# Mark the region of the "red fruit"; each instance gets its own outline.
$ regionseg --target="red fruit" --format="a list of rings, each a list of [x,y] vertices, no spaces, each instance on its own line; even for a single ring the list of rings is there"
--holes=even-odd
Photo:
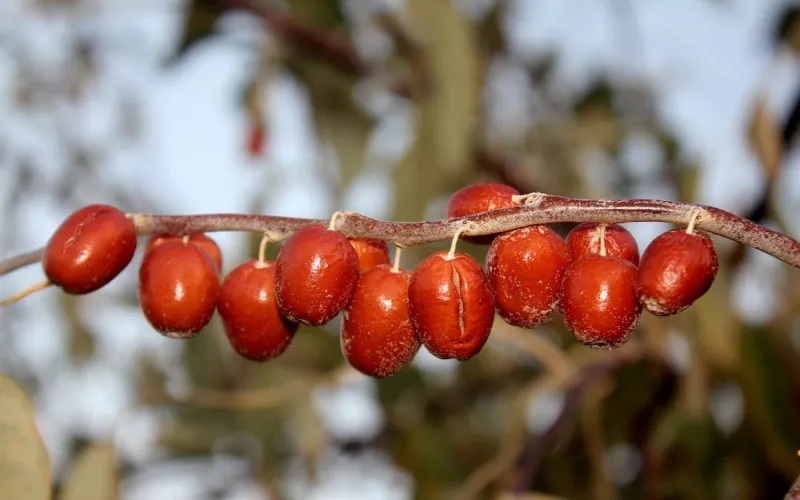
[[[675,314],[684,310],[709,290],[718,270],[718,260],[712,240],[705,234],[699,233],[687,234],[683,229],[675,229],[662,234],[653,240],[643,253],[636,278],[635,287],[636,296],[645,309],[654,315],[663,316]]]
[[[371,377],[380,378],[388,377],[396,374],[412,361],[419,349],[420,344],[410,318],[408,297],[411,274],[405,270],[393,271],[389,265],[381,264],[361,275],[351,301],[345,310],[341,331],[341,345],[343,353],[349,364],[362,373]]]
[[[281,249],[276,262],[275,280],[278,306],[283,314],[292,321],[300,322],[313,326],[322,325],[332,320],[345,308],[351,297],[359,277],[359,261],[357,253],[345,236],[320,224],[315,224],[300,229],[287,239]]]
[[[433,355],[442,359],[452,358],[466,360],[477,354],[487,341],[494,319],[495,301],[486,275],[476,260],[467,254],[457,254],[449,261],[447,252],[435,252],[425,259],[413,273],[409,287],[409,301],[411,318],[420,340]]]
[[[618,224],[607,224],[604,231],[606,255],[620,258],[630,261],[633,265],[638,265],[639,259],[639,252],[636,240],[624,227]],[[590,223],[582,223],[573,228],[567,236],[566,241],[572,260],[576,260],[584,255],[600,253],[600,228],[602,224]]]
[[[165,336],[173,338],[186,338],[193,337],[209,323],[217,303],[219,288],[219,274],[217,266],[211,257],[197,245],[186,243],[180,240],[169,240],[160,244],[144,255],[139,274],[139,302],[145,316],[152,326]]]
[[[224,279],[220,289],[217,309],[222,319],[225,333],[233,349],[242,356],[253,361],[264,361],[275,358],[284,352],[289,345],[299,325],[290,321],[281,315],[277,305],[274,282],[275,266],[273,262],[252,260],[238,266]]]
[[[222,271],[222,252],[218,245],[213,239],[202,233],[193,233],[188,236],[188,241],[198,246],[208,253],[210,257],[217,263],[218,270]],[[149,239],[145,248],[146,253],[166,241],[177,240],[181,240],[184,236],[172,234],[159,234],[153,236]]]
[[[111,206],[94,204],[84,207],[71,214],[55,231],[46,245],[42,258],[43,269],[49,281],[60,287],[68,294],[85,294],[95,291],[109,283],[130,263],[136,250],[137,236],[134,224],[123,212]]]
[[[610,349],[618,347],[626,341],[637,324],[641,314],[641,307],[634,293],[634,281],[636,274],[636,267],[629,261],[617,257],[589,254],[573,262],[568,269],[562,285],[560,307],[565,323],[576,339],[588,347]]]
[[[488,276],[496,301],[499,315],[510,324],[525,328],[532,328],[548,320],[558,305],[560,289],[565,272],[571,261],[566,245],[560,236],[548,227],[539,225],[522,228],[499,235],[492,244],[487,255]]]
[[[358,255],[360,270],[362,274],[371,269],[381,264],[388,264],[390,260],[389,250],[386,242],[378,239],[364,238],[350,238],[349,240]]]
[[[253,123],[247,134],[247,142],[246,147],[249,157],[254,158],[263,155],[266,146],[267,134],[266,126],[260,120]]]
[[[512,207],[519,205],[511,199],[513,195],[520,195],[519,191],[510,186],[491,182],[482,182],[467,186],[455,192],[450,198],[447,205],[447,217],[451,218],[467,216],[487,211]],[[462,239],[475,244],[490,244],[495,235],[483,235],[481,236],[462,236]]]

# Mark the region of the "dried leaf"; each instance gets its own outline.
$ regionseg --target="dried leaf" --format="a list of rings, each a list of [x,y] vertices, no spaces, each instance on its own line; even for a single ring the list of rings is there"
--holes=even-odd
[[[117,465],[115,451],[111,443],[101,443],[91,445],[85,449],[75,461],[60,494],[60,500],[112,500],[117,498]]]
[[[749,145],[758,158],[769,184],[773,182],[781,167],[783,151],[780,126],[767,108],[766,101],[763,97],[758,97],[753,108],[749,123],[748,132]]]
[[[14,381],[0,373],[0,448],[0,490],[3,498],[34,500],[51,498],[49,458],[36,426],[33,408],[26,394]]]

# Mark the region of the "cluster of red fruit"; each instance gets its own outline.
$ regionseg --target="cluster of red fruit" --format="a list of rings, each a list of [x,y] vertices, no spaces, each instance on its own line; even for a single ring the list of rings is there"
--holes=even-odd
[[[585,223],[575,227],[564,240],[549,227],[538,225],[489,236],[464,236],[465,240],[489,245],[486,270],[470,255],[456,252],[457,234],[449,252],[436,252],[424,259],[412,273],[399,267],[400,247],[392,266],[386,241],[351,238],[319,223],[301,228],[285,241],[275,262],[264,260],[265,235],[258,258],[239,265],[220,282],[222,255],[215,242],[203,234],[154,236],[148,242],[139,272],[139,301],[144,314],[155,329],[169,337],[190,338],[206,327],[216,309],[220,313],[229,342],[240,355],[259,362],[274,358],[286,350],[300,323],[315,326],[326,324],[342,312],[341,345],[345,358],[356,369],[375,378],[394,375],[411,362],[422,344],[438,358],[466,360],[476,355],[488,340],[496,310],[507,323],[529,329],[548,321],[557,309],[579,342],[592,347],[615,348],[627,340],[639,319],[643,308],[656,315],[672,315],[687,308],[710,288],[717,271],[717,257],[710,237],[693,231],[694,219],[687,228],[664,232],[650,244],[640,259],[636,240],[621,225]],[[74,213],[59,227],[47,244],[42,262],[48,279],[68,293],[85,294],[103,287],[126,267],[135,253],[137,238],[134,223],[115,207],[93,204]],[[511,187],[493,183],[481,183],[464,188],[450,197],[447,217],[458,217],[515,206],[525,198]]]

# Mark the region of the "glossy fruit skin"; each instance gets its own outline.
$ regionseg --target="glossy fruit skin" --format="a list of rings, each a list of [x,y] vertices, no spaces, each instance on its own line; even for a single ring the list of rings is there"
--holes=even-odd
[[[251,260],[238,266],[225,277],[220,288],[217,309],[222,319],[224,330],[231,346],[239,355],[251,360],[261,362],[276,358],[288,348],[299,326],[282,316],[277,306],[274,282],[275,262]]]
[[[213,259],[200,247],[177,239],[164,242],[145,254],[139,271],[139,303],[146,318],[154,328],[165,336],[172,338],[187,338],[195,336],[209,323],[216,307],[220,285],[218,269]]]
[[[687,308],[710,289],[719,267],[718,259],[712,240],[705,234],[695,232],[690,235],[682,229],[675,229],[666,232],[655,238],[643,253],[635,283],[636,296],[647,311],[658,316],[664,316],[676,314]]]
[[[329,322],[344,310],[352,295],[359,277],[359,262],[357,253],[345,236],[320,224],[314,224],[300,229],[287,239],[281,249],[276,261],[275,277],[277,301],[282,314],[292,321],[304,323],[311,326],[319,326]]]
[[[605,230],[605,243],[606,255],[621,258],[629,261],[636,266],[639,262],[639,251],[637,242],[631,233],[620,224],[607,224]],[[593,223],[581,223],[573,228],[567,235],[566,243],[573,261],[585,255],[600,253],[600,233],[598,228],[599,224]]]
[[[349,238],[350,243],[356,251],[359,260],[360,272],[362,274],[381,264],[390,264],[390,258],[388,246],[386,242],[378,239],[364,238]]]
[[[495,301],[486,275],[476,260],[467,254],[456,254],[452,260],[447,260],[447,252],[436,252],[423,260],[413,274],[409,286],[409,303],[412,322],[420,340],[430,353],[439,358],[465,360],[474,356],[481,350],[488,339],[494,320]]]
[[[410,317],[408,296],[411,273],[402,269],[394,273],[388,264],[381,264],[361,275],[351,301],[345,310],[341,330],[341,349],[348,363],[363,374],[376,378],[383,378],[395,375],[411,362],[420,348],[420,344]]]
[[[568,269],[561,290],[560,310],[567,327],[580,342],[589,347],[603,349],[611,349],[621,346],[630,336],[641,316],[641,307],[634,293],[634,281],[636,274],[636,268],[630,261],[615,257],[589,254],[573,262]]]
[[[519,205],[512,200],[512,196],[520,194],[518,190],[510,186],[492,182],[480,182],[465,187],[452,194],[447,204],[446,215],[449,218],[461,217],[492,210],[507,208]],[[489,245],[496,235],[490,235],[476,236],[462,236],[463,240],[476,244]]]
[[[527,227],[501,234],[495,238],[487,254],[488,278],[496,300],[499,315],[509,324],[525,328],[533,328],[549,320],[558,305],[562,280],[571,261],[567,247],[563,239],[554,231],[546,226],[538,225]]]
[[[55,231],[46,245],[42,258],[43,269],[49,281],[58,286],[68,294],[88,294],[101,288],[110,282],[132,261],[137,245],[137,236],[135,226],[120,210],[108,205],[95,204],[81,208],[70,215]]]
[[[203,233],[193,233],[188,236],[189,242],[198,246],[207,252],[217,265],[218,270],[222,271],[223,259],[221,249],[215,241]],[[145,252],[146,253],[166,241],[177,240],[181,240],[183,236],[172,234],[159,234],[151,236],[146,245]]]

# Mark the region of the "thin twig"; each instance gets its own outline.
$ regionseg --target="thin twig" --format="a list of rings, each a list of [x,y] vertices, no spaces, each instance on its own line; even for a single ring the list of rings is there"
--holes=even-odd
[[[40,248],[35,250],[14,256],[0,261],[0,276],[10,273],[16,270],[38,262],[41,260],[45,248]]]

